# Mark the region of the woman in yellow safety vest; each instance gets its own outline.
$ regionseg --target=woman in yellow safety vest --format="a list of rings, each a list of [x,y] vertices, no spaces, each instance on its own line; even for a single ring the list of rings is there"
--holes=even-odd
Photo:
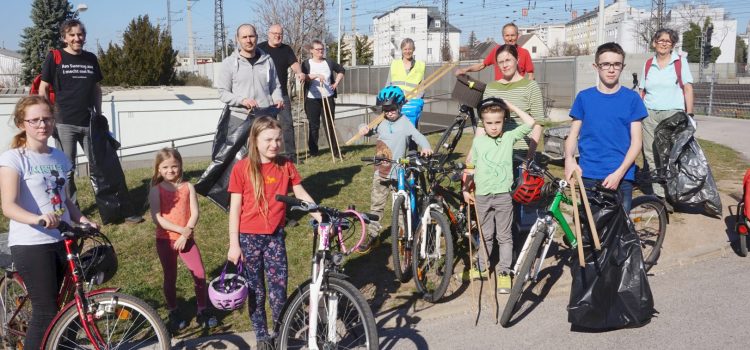
[[[402,58],[393,60],[390,69],[390,80],[392,85],[400,87],[406,95],[417,87],[419,83],[423,80],[425,72],[425,62],[414,59],[415,43],[411,38],[404,38],[400,46],[402,53]]]
[[[416,89],[420,82],[424,79],[425,69],[425,63],[414,58],[415,44],[411,38],[406,38],[401,41],[400,47],[402,52],[402,58],[393,60],[391,64],[389,76],[390,85],[396,86],[402,89],[405,95],[409,96],[412,91]],[[421,93],[408,99],[411,101],[402,107],[402,112],[416,127],[420,116],[423,104]]]

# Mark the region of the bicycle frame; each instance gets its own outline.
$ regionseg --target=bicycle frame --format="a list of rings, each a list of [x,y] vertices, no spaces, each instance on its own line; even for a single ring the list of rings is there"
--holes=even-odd
[[[517,274],[527,254],[532,253],[528,251],[534,237],[538,234],[545,234],[546,236],[542,251],[540,255],[540,260],[543,261],[547,254],[557,227],[554,223],[556,222],[563,231],[563,236],[568,245],[573,248],[577,247],[578,242],[567,221],[564,217],[560,207],[561,202],[572,206],[572,201],[564,194],[564,190],[568,185],[566,181],[555,179],[557,183],[558,188],[547,209],[547,213],[542,217],[537,218],[518,256],[516,263],[513,267],[513,272]],[[537,264],[528,279],[535,280],[538,274],[541,270],[543,264]]]
[[[417,208],[416,189],[416,176],[413,171],[411,175],[407,178],[406,172],[411,169],[408,165],[408,159],[401,159],[398,161],[397,174],[397,186],[395,191],[392,196],[392,207],[398,197],[402,195],[405,200],[405,203],[409,209],[409,215],[406,216],[407,241],[412,243],[413,237],[413,229],[420,221],[420,220]]]
[[[336,233],[339,245],[343,247],[341,219],[333,219],[332,222],[317,224],[314,233],[314,240],[317,240],[317,247],[314,251],[314,258],[312,263],[312,267],[310,287],[309,324],[310,330],[308,333],[308,349],[313,350],[318,350],[317,340],[318,318],[318,308],[321,296],[321,288],[330,273],[340,275],[336,267],[340,265],[336,260],[343,261],[343,256],[337,257],[332,256],[330,250],[331,235]],[[327,319],[332,320],[338,319],[338,301],[337,296],[331,295],[329,301]],[[342,212],[348,214],[352,214],[360,219],[362,236],[357,244],[350,250],[352,251],[363,241],[366,230],[362,217],[356,211],[350,210]],[[338,336],[336,326],[336,322],[329,322],[327,330],[327,339],[334,339],[338,340]],[[347,253],[344,247],[344,253]]]
[[[79,262],[79,245],[76,239],[66,237],[64,243],[68,268],[57,296],[57,304],[61,307],[57,314],[45,332],[42,348],[45,346],[53,326],[60,317],[69,309],[75,306],[77,309],[85,332],[95,349],[101,349],[100,344],[106,343],[94,324],[92,315],[90,314],[88,298],[100,294],[111,292],[117,292],[120,288],[104,288],[86,292],[84,289],[85,282],[83,278],[84,274]],[[15,321],[18,314],[29,300],[27,296],[18,301],[14,312],[4,326],[7,332],[19,337],[25,337],[26,333],[7,326]],[[13,272],[7,272],[5,278],[9,278],[8,273],[15,273]]]

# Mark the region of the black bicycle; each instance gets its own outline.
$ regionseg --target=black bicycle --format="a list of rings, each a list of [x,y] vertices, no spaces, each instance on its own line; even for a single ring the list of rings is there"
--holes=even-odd
[[[472,131],[475,132],[477,127],[477,119],[473,108],[462,104],[459,108],[459,114],[455,117],[454,121],[443,133],[435,148],[433,158],[437,160],[437,164],[440,166],[444,165],[449,160],[461,138],[464,132],[466,125],[470,120]]]

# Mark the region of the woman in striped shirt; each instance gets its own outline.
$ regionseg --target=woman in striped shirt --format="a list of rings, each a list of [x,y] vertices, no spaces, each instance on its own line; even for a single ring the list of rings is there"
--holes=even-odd
[[[538,122],[544,120],[543,100],[540,88],[536,81],[525,78],[518,71],[518,52],[516,46],[506,44],[498,48],[496,60],[503,79],[488,84],[483,95],[483,99],[494,97],[508,101],[530,115]],[[533,156],[542,133],[542,127],[537,123],[530,134],[522,139],[518,140],[514,146],[514,153],[525,158]],[[504,123],[503,132],[512,130],[523,123],[515,113],[511,112],[511,118]],[[484,133],[484,128],[477,128],[477,136]]]

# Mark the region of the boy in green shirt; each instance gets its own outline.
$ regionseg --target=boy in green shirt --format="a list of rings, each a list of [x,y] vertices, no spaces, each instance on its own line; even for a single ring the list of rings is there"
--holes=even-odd
[[[513,181],[513,146],[517,140],[530,133],[536,122],[532,117],[511,103],[495,98],[482,100],[479,110],[486,135],[477,136],[473,141],[471,153],[475,166],[474,180],[476,188],[476,199],[467,190],[462,193],[467,203],[476,203],[477,210],[485,244],[489,251],[479,255],[479,269],[486,269],[489,264],[485,264],[493,254],[495,240],[497,240],[499,257],[496,267],[498,293],[509,294],[511,287],[511,276],[510,278],[513,245],[511,230],[513,214],[512,198],[510,193]],[[509,115],[510,110],[520,117],[523,123],[511,131],[503,132],[503,124]],[[475,271],[469,275],[481,275],[481,271]]]

